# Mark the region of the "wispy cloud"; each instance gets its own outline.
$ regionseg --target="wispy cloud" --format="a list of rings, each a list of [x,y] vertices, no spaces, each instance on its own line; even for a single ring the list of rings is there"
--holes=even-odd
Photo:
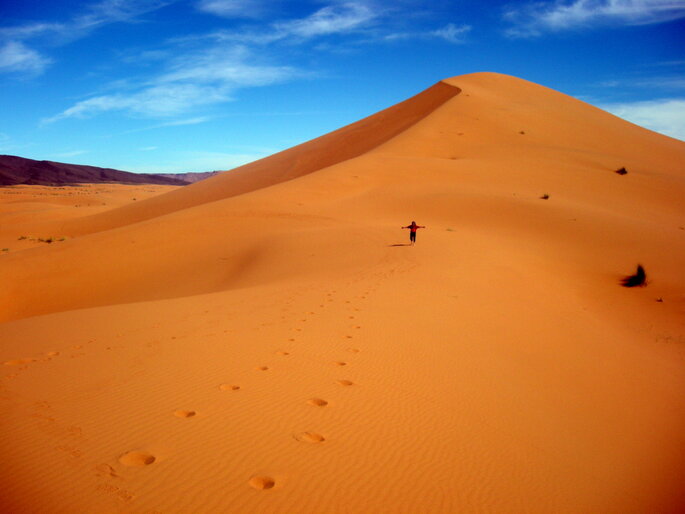
[[[0,47],[0,72],[20,72],[35,75],[42,73],[45,68],[49,65],[50,60],[18,41],[9,41]]]
[[[208,116],[204,116],[198,117],[184,119],[180,119],[148,126],[125,131],[124,134],[153,130],[161,128],[170,127],[180,126],[195,125],[207,122],[211,120],[212,118]]]
[[[431,32],[430,35],[443,39],[448,42],[457,44],[464,43],[464,36],[470,32],[471,27],[467,25],[458,26],[452,23],[449,23],[444,27]]]
[[[598,106],[615,115],[639,125],[660,133],[685,141],[685,99],[679,98],[623,103],[611,103]]]
[[[201,11],[221,17],[232,18],[258,18],[269,8],[268,3],[264,0],[202,0],[197,3],[197,8]]]
[[[72,151],[67,151],[53,154],[52,157],[61,159],[66,158],[74,157],[79,155],[83,155],[89,152],[86,150],[74,150]]]
[[[598,83],[597,86],[605,88],[620,88],[624,89],[633,88],[646,88],[662,90],[685,90],[685,76],[653,76],[651,77],[637,77],[605,80]]]
[[[347,34],[367,28],[382,15],[380,11],[360,2],[345,2],[324,7],[303,18],[274,22],[257,29],[233,30],[224,30],[201,36],[220,42],[228,41],[256,45],[266,45],[278,42],[286,41],[294,43],[307,41],[314,38],[339,34]]]
[[[471,26],[465,25],[458,26],[452,22],[443,27],[433,30],[424,31],[420,32],[416,31],[412,32],[396,32],[384,35],[382,39],[386,41],[394,41],[415,39],[440,39],[453,44],[462,44],[466,43],[466,36],[471,30]]]
[[[173,121],[164,123],[157,126],[158,127],[183,126],[190,125],[194,125],[204,123],[211,120],[211,118],[207,116],[202,117],[198,117]]]
[[[276,33],[285,36],[292,35],[304,38],[348,32],[363,27],[376,18],[378,14],[368,6],[362,3],[351,2],[338,5],[332,5],[322,8],[306,18],[278,23],[274,26]]]
[[[171,3],[172,0],[104,0],[88,6],[79,13],[64,22],[32,22],[16,26],[0,27],[0,43],[5,44],[0,51],[0,72],[23,72],[36,75],[43,72],[52,60],[44,56],[35,48],[36,40],[42,39],[44,45],[52,46],[67,43],[84,37],[94,30],[102,26],[116,22],[129,22],[144,14],[158,9]],[[28,41],[33,41],[30,48]]]
[[[192,110],[201,106],[230,101],[233,93],[237,88],[262,86],[279,82],[290,78],[296,74],[294,68],[265,65],[251,64],[247,62],[252,56],[244,47],[230,48],[213,47],[199,52],[193,52],[180,55],[167,65],[165,71],[143,83],[141,87],[129,89],[112,94],[96,96],[79,102],[53,117],[43,120],[45,124],[68,118],[82,118],[110,111],[122,111],[146,117],[166,117],[175,116]]]
[[[679,0],[558,0],[551,2],[536,2],[521,6],[511,6],[505,10],[504,18],[514,25],[506,33],[513,37],[531,37],[538,36],[546,32],[555,32],[578,28],[602,25],[642,25],[659,23],[676,20],[685,17],[685,1]]]
[[[4,27],[0,27],[0,38],[10,40],[19,40],[23,41],[33,38],[44,36],[48,34],[57,34],[68,31],[68,25],[63,23],[32,22],[20,26]]]
[[[292,42],[307,40],[321,36],[353,32],[366,26],[376,18],[377,13],[360,1],[325,6],[306,17],[273,23],[261,31],[253,32],[218,32],[195,38],[176,40],[170,44],[178,45],[171,59],[165,62],[159,61],[163,68],[155,75],[143,81],[123,81],[108,94],[101,94],[78,102],[54,116],[44,119],[42,123],[50,123],[69,118],[83,118],[106,112],[121,111],[140,116],[161,118],[181,115],[199,107],[232,100],[234,92],[239,88],[263,86],[284,81],[304,74],[292,67],[258,63],[255,54],[247,45],[256,48],[266,44],[288,39]],[[439,37],[456,37],[457,30],[449,27]],[[205,46],[201,49],[188,50],[187,47]],[[161,51],[154,56],[162,58],[166,54]]]

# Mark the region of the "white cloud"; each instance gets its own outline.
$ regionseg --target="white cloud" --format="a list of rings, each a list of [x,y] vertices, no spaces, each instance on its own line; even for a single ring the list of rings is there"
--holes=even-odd
[[[202,11],[222,17],[231,18],[258,18],[266,9],[265,0],[202,0],[197,5],[198,9]]]
[[[53,157],[62,159],[63,158],[68,158],[84,154],[89,152],[86,150],[72,150],[74,151],[69,151],[53,154]]]
[[[384,41],[393,41],[415,39],[441,39],[454,44],[462,44],[466,42],[464,36],[471,31],[471,26],[465,25],[458,26],[454,23],[450,23],[441,28],[429,31],[419,32],[400,32],[388,34],[382,37]]]
[[[158,147],[156,146],[150,146],[146,147],[143,147],[139,148],[139,151],[153,151],[158,149]]]
[[[42,56],[34,50],[17,41],[8,41],[0,49],[0,72],[21,72],[31,74],[40,74],[50,62],[50,60]]]
[[[297,42],[337,34],[346,34],[364,29],[381,16],[379,12],[360,2],[344,2],[319,9],[307,17],[272,23],[262,30],[229,31],[225,30],[215,32],[202,37],[221,42],[229,41],[257,45],[265,45],[286,40]]]
[[[652,88],[666,90],[676,90],[680,89],[685,90],[685,77],[673,76],[656,76],[656,77],[625,79],[620,80],[616,79],[603,81],[598,84],[600,87],[615,88],[619,87],[624,88],[634,87],[641,88]]]
[[[467,25],[458,26],[452,23],[450,23],[444,27],[431,32],[430,35],[443,39],[451,43],[459,44],[464,42],[463,36],[470,32],[471,27]]]
[[[166,71],[151,79],[137,89],[127,90],[112,94],[96,96],[79,102],[53,117],[43,120],[45,124],[68,118],[82,118],[110,111],[122,111],[147,117],[165,117],[174,116],[191,111],[197,107],[230,101],[235,90],[242,87],[262,86],[283,81],[293,76],[296,72],[292,68],[245,63],[251,57],[247,51],[241,48],[235,49],[211,48],[200,52],[190,53],[179,56],[169,64]]]
[[[122,132],[125,134],[140,132],[161,128],[168,127],[181,126],[194,125],[204,123],[211,120],[212,118],[208,116],[203,116],[201,117],[196,117],[192,118],[175,120],[144,127],[129,130]]]
[[[269,84],[280,80],[291,73],[293,69],[286,67],[249,65],[245,63],[251,58],[249,51],[243,47],[226,48],[220,47],[213,47],[200,52],[195,52],[177,57],[169,66],[169,70],[157,79],[162,83],[173,83],[186,82],[212,84],[223,84],[234,87],[243,86],[256,86]]]
[[[64,22],[33,22],[18,26],[0,28],[0,38],[20,40],[26,40],[46,36],[57,36],[65,40],[70,41],[83,37],[94,29],[111,23],[131,21],[142,15],[170,4],[174,0],[105,0],[89,5],[79,13]]]
[[[513,37],[525,37],[538,36],[545,32],[560,31],[582,27],[590,27],[598,25],[645,25],[676,20],[685,17],[685,0],[575,0],[570,2],[566,0],[557,0],[553,2],[535,2],[522,7],[509,7],[504,14],[505,19],[513,23],[514,27],[508,30],[507,34]]]
[[[4,27],[0,28],[0,38],[14,40],[25,40],[49,34],[58,34],[67,31],[67,25],[60,23],[33,22],[24,25],[13,27]]]
[[[179,126],[192,125],[204,123],[212,119],[206,116],[204,117],[198,117],[187,119],[177,120],[170,122],[164,123],[156,126],[155,128],[160,127]]]
[[[173,0],[104,0],[97,3],[92,4],[79,14],[64,22],[59,23],[33,22],[18,26],[0,27],[0,42],[4,42],[4,46],[0,50],[0,71],[18,71],[39,75],[52,61],[41,55],[35,50],[26,46],[25,41],[41,38],[48,38],[52,44],[70,42],[85,36],[98,27],[116,22],[130,21],[145,13],[155,10],[169,4]]]
[[[625,103],[615,103],[599,105],[599,107],[613,114],[636,124],[657,132],[685,141],[685,99],[673,98],[675,99],[666,99]]]
[[[57,115],[43,121],[49,123],[68,118],[83,118],[109,111],[127,111],[135,114],[152,117],[163,117],[176,115],[194,107],[229,100],[228,88],[205,86],[194,84],[168,84],[147,87],[129,94],[123,93],[99,96],[81,101]]]
[[[351,2],[338,5],[333,5],[322,8],[306,18],[279,23],[275,24],[276,32],[285,36],[292,35],[307,38],[323,35],[348,32],[360,28],[376,18],[377,14],[369,7],[361,3]]]

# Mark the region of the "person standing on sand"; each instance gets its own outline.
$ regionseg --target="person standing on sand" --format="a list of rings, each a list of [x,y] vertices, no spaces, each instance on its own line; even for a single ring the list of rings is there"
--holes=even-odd
[[[400,228],[405,229],[410,229],[410,240],[412,247],[415,243],[416,239],[416,235],[417,229],[422,228],[426,228],[425,226],[421,226],[417,225],[415,221],[412,221],[410,225],[402,227]]]

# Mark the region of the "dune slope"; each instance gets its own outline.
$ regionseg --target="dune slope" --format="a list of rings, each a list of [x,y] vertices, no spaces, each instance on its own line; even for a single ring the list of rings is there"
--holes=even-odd
[[[680,512],[685,504],[681,483],[685,467],[685,274],[685,143],[642,129],[565,95],[513,77],[484,73],[451,78],[399,105],[303,145],[202,182],[95,214],[16,223],[17,234],[37,229],[68,235],[67,241],[1,255],[0,391],[5,417],[0,496],[5,511],[74,512]],[[646,268],[648,286],[628,289],[618,283],[640,263]],[[408,247],[405,226],[413,219],[422,225],[416,246]]]

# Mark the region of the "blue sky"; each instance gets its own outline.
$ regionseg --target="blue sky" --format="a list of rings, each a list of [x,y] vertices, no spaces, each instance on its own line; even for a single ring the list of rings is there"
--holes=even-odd
[[[514,75],[567,93],[649,128],[685,140],[685,0],[547,0],[527,2],[456,0],[311,0],[124,0],[27,2],[23,0],[0,1],[0,153],[143,172],[174,172],[228,169],[322,135],[414,95],[443,78],[479,71],[494,71]]]

